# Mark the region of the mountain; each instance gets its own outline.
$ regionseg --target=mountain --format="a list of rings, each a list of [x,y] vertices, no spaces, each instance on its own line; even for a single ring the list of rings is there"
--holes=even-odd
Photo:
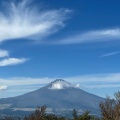
[[[77,109],[82,111],[89,110],[93,113],[95,114],[99,114],[99,103],[105,99],[95,95],[94,95],[84,91],[68,82],[65,81],[60,79],[57,79],[46,86],[34,91],[30,92],[26,94],[15,97],[7,98],[0,99],[0,106],[4,108],[0,111],[3,113],[7,114],[6,113],[1,111],[3,111],[8,110],[12,113],[13,112],[20,111],[22,112],[31,111],[38,106],[42,106],[45,105],[52,110],[59,110],[57,111],[64,110]]]
[[[46,85],[47,89],[55,90],[60,89],[58,90],[63,89],[64,89],[76,87],[77,86],[75,86],[70,83],[66,81],[61,79],[58,79],[52,82],[48,85],[47,86]]]

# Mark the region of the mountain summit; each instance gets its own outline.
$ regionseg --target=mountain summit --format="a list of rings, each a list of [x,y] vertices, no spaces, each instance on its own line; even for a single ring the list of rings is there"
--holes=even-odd
[[[62,79],[56,79],[56,80],[52,82],[47,86],[48,88],[49,89],[54,90],[58,89],[58,90],[62,89],[75,87],[75,86],[68,82]]]

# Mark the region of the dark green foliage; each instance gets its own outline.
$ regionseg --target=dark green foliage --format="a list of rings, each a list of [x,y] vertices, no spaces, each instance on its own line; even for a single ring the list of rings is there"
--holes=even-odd
[[[81,120],[93,120],[95,118],[92,116],[88,114],[91,112],[87,111],[80,116],[79,117],[78,119]]]
[[[50,115],[46,115],[45,119],[46,118],[45,120],[65,120],[65,118],[63,117],[58,117],[55,115],[51,115],[53,114]]]
[[[74,108],[73,112],[72,116],[73,114],[73,120],[95,120],[95,117],[91,115],[88,114],[91,112],[87,111],[81,115],[78,116],[78,113]]]
[[[42,106],[44,107],[37,107],[37,108],[34,113],[28,116],[29,117],[25,116],[24,120],[45,120],[46,113],[45,115],[46,106]]]
[[[79,119],[78,118],[78,114],[77,116],[78,112],[74,109],[72,114],[74,119],[75,120]]]

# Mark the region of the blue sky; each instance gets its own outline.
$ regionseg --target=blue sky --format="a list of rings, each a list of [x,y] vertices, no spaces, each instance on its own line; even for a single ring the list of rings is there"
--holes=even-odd
[[[114,92],[119,90],[120,84],[120,63],[119,65],[120,57],[120,14],[119,0],[114,1],[110,1],[82,0],[75,0],[77,1],[69,0],[60,0],[62,1],[54,0],[36,0],[32,1],[26,0],[1,0],[0,3],[0,98],[9,97],[19,95],[39,88],[58,78],[64,79],[74,84],[80,84],[80,88],[87,91],[100,96],[104,97],[108,95],[112,96]]]

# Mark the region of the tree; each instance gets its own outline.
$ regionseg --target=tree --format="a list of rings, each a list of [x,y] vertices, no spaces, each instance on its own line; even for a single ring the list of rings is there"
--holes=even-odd
[[[119,91],[114,94],[115,98],[116,99],[112,99],[109,97],[107,97],[106,100],[100,103],[100,107],[102,118],[104,120],[120,120],[120,92]]]
[[[91,112],[87,111],[84,113],[80,116],[79,115],[79,119],[77,120],[94,120],[94,116],[89,115],[89,113]]]
[[[74,120],[78,120],[78,114],[77,116],[78,113],[74,108],[72,113]]]
[[[46,106],[41,106],[43,107],[37,107],[37,108],[34,113],[27,117],[26,115],[24,118],[24,120],[45,120],[46,113],[45,115]]]
[[[89,116],[90,112],[88,111],[87,111],[81,115],[78,116],[78,112],[74,109],[72,114],[73,116],[73,120],[95,120],[94,116],[90,115]]]

